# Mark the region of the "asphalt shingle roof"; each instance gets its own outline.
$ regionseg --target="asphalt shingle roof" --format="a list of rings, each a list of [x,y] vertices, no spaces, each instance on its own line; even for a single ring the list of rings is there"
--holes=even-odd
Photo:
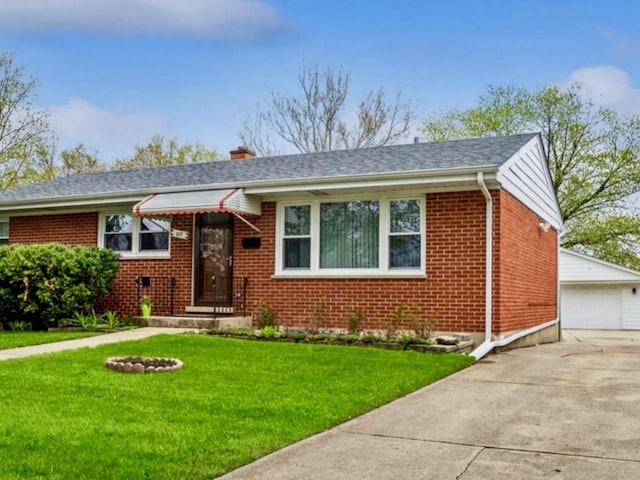
[[[490,137],[431,143],[420,143],[328,152],[279,156],[163,167],[156,167],[123,171],[113,171],[75,175],[0,193],[0,204],[58,197],[92,195],[156,189],[160,190],[171,187],[206,185],[221,185],[241,187],[250,183],[284,181],[292,183],[307,179],[327,179],[371,174],[396,173],[415,171],[431,172],[444,169],[468,167],[500,166],[537,134],[521,134],[501,137]]]

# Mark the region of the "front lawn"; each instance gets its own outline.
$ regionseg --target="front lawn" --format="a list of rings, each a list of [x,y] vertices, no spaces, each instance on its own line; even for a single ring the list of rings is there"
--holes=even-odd
[[[0,417],[0,479],[122,479],[133,480],[182,479],[209,479],[262,456],[283,446],[335,425],[470,365],[472,357],[450,354],[434,354],[364,348],[247,341],[199,335],[160,335],[149,339],[23,359],[0,362],[0,395],[3,413]],[[174,373],[128,374],[108,370],[102,364],[107,357],[125,355],[158,356],[180,358],[185,366]]]
[[[12,348],[50,343],[92,336],[102,334],[97,332],[88,332],[84,331],[70,332],[46,332],[42,331],[34,332],[20,332],[4,331],[0,333],[0,350]]]

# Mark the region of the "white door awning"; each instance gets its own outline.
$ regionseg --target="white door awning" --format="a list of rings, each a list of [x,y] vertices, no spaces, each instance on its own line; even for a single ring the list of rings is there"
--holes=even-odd
[[[230,213],[236,215],[261,215],[261,202],[258,198],[246,196],[241,188],[223,190],[213,190],[186,192],[164,193],[150,195],[135,205],[132,212],[137,216],[156,216],[201,213]]]

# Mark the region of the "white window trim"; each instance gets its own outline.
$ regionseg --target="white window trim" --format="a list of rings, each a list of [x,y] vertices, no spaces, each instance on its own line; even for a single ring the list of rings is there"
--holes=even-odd
[[[426,207],[424,194],[408,196],[370,196],[326,197],[321,200],[302,199],[295,201],[278,202],[276,209],[276,232],[275,273],[272,278],[364,278],[386,278],[391,277],[414,278],[426,278]],[[368,269],[328,269],[319,267],[319,238],[320,222],[319,215],[321,203],[331,203],[353,201],[367,201],[376,200],[380,202],[379,249],[379,267]],[[390,202],[396,200],[420,200],[420,224],[421,250],[420,267],[410,268],[389,268],[390,206]],[[310,227],[311,249],[310,269],[299,268],[283,269],[283,248],[285,207],[309,205],[311,209],[311,223]]]
[[[171,244],[171,235],[169,231],[168,247],[167,251],[146,251],[140,252],[139,249],[140,224],[142,217],[136,216],[131,212],[126,211],[126,209],[103,211],[99,212],[98,233],[98,238],[97,243],[98,247],[105,248],[104,238],[106,227],[106,216],[113,215],[129,215],[133,218],[132,239],[132,252],[115,252],[120,255],[120,259],[166,259],[170,258]]]
[[[0,217],[0,223],[6,223],[7,225],[7,236],[0,236],[0,240],[6,240],[6,241],[5,245],[9,243],[10,233],[10,221],[8,217]]]

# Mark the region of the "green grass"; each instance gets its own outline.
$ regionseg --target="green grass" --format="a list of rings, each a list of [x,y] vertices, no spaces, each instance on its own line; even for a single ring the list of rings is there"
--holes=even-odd
[[[102,334],[98,332],[85,332],[81,331],[73,332],[20,332],[4,331],[0,333],[0,350],[12,348],[56,342],[92,336]]]
[[[0,405],[4,406],[0,420],[0,478],[7,480],[44,479],[172,479],[209,479],[426,385],[472,363],[471,357],[364,348],[247,341],[199,335],[162,335],[147,339],[24,359],[0,362]],[[173,373],[145,374],[125,374],[108,370],[102,365],[106,357],[121,355],[164,356],[181,358],[185,367]]]

